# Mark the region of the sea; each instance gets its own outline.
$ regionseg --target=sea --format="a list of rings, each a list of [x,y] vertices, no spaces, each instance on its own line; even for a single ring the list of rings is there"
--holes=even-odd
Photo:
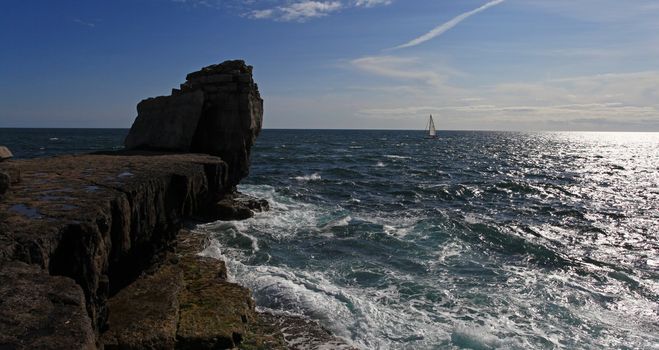
[[[659,349],[659,133],[515,132],[439,131],[437,139],[427,139],[422,131],[335,130],[264,130],[253,148],[250,175],[238,186],[241,192],[269,200],[271,210],[244,221],[216,222],[198,225],[194,231],[212,237],[212,244],[201,254],[226,260],[231,279],[252,289],[258,308],[267,312],[300,315],[315,321],[359,349]],[[0,129],[0,143],[10,147],[19,159],[120,148],[127,129]]]

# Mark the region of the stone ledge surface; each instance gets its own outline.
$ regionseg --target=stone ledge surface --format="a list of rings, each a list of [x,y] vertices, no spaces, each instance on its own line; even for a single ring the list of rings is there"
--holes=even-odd
[[[9,164],[20,169],[21,181],[10,188],[0,201],[0,266],[15,261],[36,265],[47,275],[71,277],[84,292],[87,311],[92,321],[92,328],[97,332],[105,327],[107,317],[106,300],[139,276],[143,269],[159,258],[159,252],[164,250],[171,244],[184,219],[201,213],[228,191],[226,164],[218,157],[196,154],[168,154],[148,152],[118,152],[120,153],[71,156],[4,162],[0,164],[0,171]],[[17,319],[25,311],[19,308],[12,311]],[[26,280],[14,283],[30,283],[32,277],[25,275]],[[0,329],[0,334],[5,335],[5,329]]]
[[[0,265],[0,349],[95,349],[95,336],[85,308],[85,300],[81,289],[71,278],[52,276],[36,266],[18,262],[10,262]]]
[[[183,230],[177,237],[176,254],[172,254],[161,264],[113,297],[108,302],[110,314],[109,328],[101,337],[105,349],[243,349],[285,349],[284,336],[278,329],[265,322],[255,310],[254,302],[248,289],[227,281],[226,267],[222,261],[197,255],[207,242],[204,236]]]

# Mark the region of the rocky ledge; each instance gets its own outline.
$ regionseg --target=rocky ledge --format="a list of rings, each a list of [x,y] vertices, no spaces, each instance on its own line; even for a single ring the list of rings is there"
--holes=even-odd
[[[0,301],[0,348],[103,348],[102,336],[113,331],[109,318],[108,300],[120,297],[143,274],[166,259],[176,245],[176,238],[184,220],[194,218],[213,220],[220,218],[231,219],[231,203],[236,202],[233,212],[247,218],[256,210],[267,208],[263,203],[248,200],[238,203],[235,187],[248,172],[250,150],[261,128],[262,104],[258,89],[251,76],[252,68],[241,61],[228,61],[190,74],[181,90],[174,90],[173,95],[142,101],[138,106],[138,116],[126,141],[126,151],[112,153],[25,160],[8,160],[12,153],[4,147],[0,149]],[[192,284],[170,281],[171,276],[160,276],[163,282],[173,282],[169,294],[188,289]],[[177,328],[190,330],[182,343],[198,341],[195,325],[185,328],[183,323]],[[130,312],[119,308],[113,317]],[[119,337],[108,336],[103,339],[115,339],[110,343],[117,344]],[[185,266],[188,272],[196,269],[192,263]]]
[[[196,255],[206,246],[205,238],[180,229],[186,220],[244,219],[269,208],[267,202],[244,196],[236,192],[236,185],[248,173],[250,150],[261,128],[263,102],[251,77],[252,69],[241,61],[229,61],[188,75],[186,82],[169,96],[142,101],[138,106],[138,116],[126,140],[126,151],[26,160],[12,160],[8,149],[0,147],[0,349],[221,349],[228,348],[263,349],[304,348],[294,337],[296,332],[319,343],[346,347],[316,324],[298,318],[257,313],[249,290],[228,281],[225,263]]]
[[[31,348],[40,344],[80,344],[83,348],[94,347],[96,336],[108,328],[107,300],[133,281],[170,249],[184,219],[197,216],[211,219],[212,208],[228,190],[227,164],[217,157],[193,154],[162,154],[141,152],[106,155],[81,155],[0,163],[0,171],[19,168],[21,178],[0,201],[0,278],[3,282],[0,291],[0,347]]]

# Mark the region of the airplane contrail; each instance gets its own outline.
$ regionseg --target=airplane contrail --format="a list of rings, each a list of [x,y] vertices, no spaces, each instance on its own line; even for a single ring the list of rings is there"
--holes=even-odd
[[[395,50],[415,46],[441,35],[447,31],[451,29],[461,22],[473,15],[483,11],[491,7],[495,6],[504,2],[506,0],[494,0],[478,8],[468,12],[466,12],[438,26],[427,33],[404,44],[392,48],[389,50]]]

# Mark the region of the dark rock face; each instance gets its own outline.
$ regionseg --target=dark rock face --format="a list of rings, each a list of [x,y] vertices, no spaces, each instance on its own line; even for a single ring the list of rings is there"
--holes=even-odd
[[[261,129],[263,113],[263,101],[260,96],[257,85],[252,78],[252,67],[247,65],[244,61],[236,60],[206,67],[196,72],[188,74],[185,83],[172,91],[172,95],[144,100],[138,106],[138,116],[125,142],[126,149],[149,149],[201,153],[219,156],[229,165],[228,180],[231,186],[236,186],[241,179],[248,175],[251,148]]]
[[[98,331],[104,328],[107,320],[106,300],[138,277],[172,242],[185,218],[193,216],[216,203],[223,193],[228,192],[226,164],[216,157],[200,155],[144,155],[127,153],[122,155],[96,155],[74,156],[29,160],[12,162],[21,166],[22,181],[8,191],[0,202],[0,266],[11,261],[19,261],[39,266],[46,274],[69,277],[77,283],[76,287],[85,297],[87,311],[91,319],[92,329]],[[14,308],[15,317],[27,311]],[[32,281],[30,275],[24,275],[25,283]],[[29,298],[40,299],[41,295],[33,295]],[[0,335],[6,330],[0,326]],[[37,292],[27,289],[26,294]]]
[[[5,172],[0,172],[0,196],[1,196],[6,193],[10,186],[11,182],[11,178],[9,174]]]
[[[14,261],[0,265],[0,349],[95,349],[95,336],[85,306],[84,294],[74,280],[65,277],[51,276],[45,271],[36,266]]]
[[[189,151],[191,147],[198,123],[203,110],[204,100],[204,95],[202,91],[195,91],[178,95],[145,99],[137,105],[138,115],[125,142],[127,148],[147,148],[178,151]]]

